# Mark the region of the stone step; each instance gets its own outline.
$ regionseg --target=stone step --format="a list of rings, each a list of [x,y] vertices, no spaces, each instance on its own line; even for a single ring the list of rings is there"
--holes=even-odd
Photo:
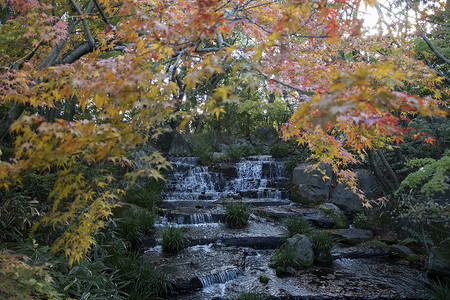
[[[283,238],[286,233],[285,229],[271,222],[258,222],[258,220],[249,220],[248,226],[240,229],[231,229],[222,223],[209,223],[189,225],[174,225],[177,227],[183,227],[187,228],[186,236],[188,240],[188,245],[200,245],[213,244],[227,246],[232,246],[251,247],[257,249],[274,249],[280,246]],[[160,237],[164,227],[157,226],[153,235],[154,238],[149,238],[144,241],[145,246],[150,247],[154,247],[161,243]]]
[[[162,208],[174,209],[183,207],[184,208],[200,208],[198,209],[207,208],[211,208],[215,207],[220,204],[223,204],[229,202],[236,202],[236,201],[248,204],[251,207],[277,206],[287,205],[291,204],[291,201],[286,199],[285,200],[273,199],[268,198],[260,199],[243,198],[239,200],[228,199],[210,200],[183,200],[163,201],[160,206]]]

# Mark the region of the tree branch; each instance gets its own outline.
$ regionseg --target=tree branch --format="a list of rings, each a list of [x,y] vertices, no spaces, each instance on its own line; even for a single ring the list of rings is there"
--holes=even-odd
[[[444,56],[433,46],[431,42],[427,37],[419,23],[418,26],[421,35],[423,39],[435,55],[447,64],[450,65],[450,60],[448,59]]]
[[[70,64],[72,63],[84,55],[92,51],[93,49],[89,44],[88,42],[84,42],[84,43],[80,45],[74,50],[65,57],[60,61],[58,62],[61,64]]]
[[[96,44],[94,39],[93,38],[89,28],[86,20],[83,16],[84,14],[78,6],[74,0],[70,0],[70,1],[72,5],[75,9],[82,19],[82,22],[86,37],[88,43],[91,48],[94,49]],[[90,0],[92,1],[94,0]]]
[[[94,3],[97,9],[103,20],[106,24],[111,25],[109,22],[107,17],[106,17],[97,0],[93,0]]]

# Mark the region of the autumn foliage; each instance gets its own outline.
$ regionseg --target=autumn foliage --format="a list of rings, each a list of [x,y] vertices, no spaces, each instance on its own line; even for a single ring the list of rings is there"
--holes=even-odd
[[[345,168],[363,158],[367,150],[387,147],[401,143],[406,130],[403,125],[412,115],[445,116],[442,89],[435,87],[444,79],[415,58],[408,41],[399,31],[394,34],[370,34],[364,30],[359,10],[374,4],[372,0],[297,1],[221,0],[148,1],[128,0],[13,1],[0,0],[4,20],[0,26],[1,53],[0,60],[0,105],[19,115],[7,124],[7,134],[14,138],[15,152],[12,160],[0,162],[0,187],[7,189],[20,182],[24,172],[50,170],[58,175],[49,199],[53,207],[39,223],[63,228],[64,232],[54,244],[55,250],[63,246],[71,264],[76,261],[95,243],[93,235],[107,220],[115,203],[139,177],[148,176],[162,179],[162,171],[170,166],[161,153],[155,152],[139,158],[145,168],[136,168],[130,152],[163,133],[162,125],[177,120],[180,130],[186,130],[196,114],[225,114],[225,103],[239,103],[239,93],[244,89],[261,90],[286,100],[297,109],[283,129],[285,137],[295,137],[299,143],[307,144],[317,161],[331,164],[340,181],[346,181],[368,207],[373,203],[358,190],[354,174]],[[127,166],[129,171],[119,179],[106,169],[93,180],[86,180],[86,167],[104,164]],[[404,85],[417,85],[428,92],[426,98],[401,90]],[[211,92],[196,96],[196,88],[203,82],[211,82]],[[433,143],[433,137],[424,135],[420,139]],[[221,81],[220,74],[225,74],[233,80]],[[119,185],[123,181],[129,182],[128,186]]]

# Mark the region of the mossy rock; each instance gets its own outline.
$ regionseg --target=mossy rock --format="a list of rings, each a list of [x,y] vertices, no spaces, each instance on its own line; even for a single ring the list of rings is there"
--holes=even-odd
[[[338,238],[341,242],[350,245],[354,245],[373,239],[373,236],[371,231],[362,229],[352,228],[348,228],[350,229],[340,229],[331,231],[331,234]]]
[[[428,262],[428,272],[432,275],[436,275],[444,277],[450,277],[450,237],[440,243],[439,247],[431,252]]]
[[[262,275],[259,277],[259,281],[264,284],[268,284],[269,280],[269,277],[266,275]]]
[[[387,243],[377,240],[373,240],[368,242],[368,243],[372,244],[386,248],[390,247],[389,246]]]
[[[388,251],[388,255],[392,257],[397,258],[406,259],[410,254],[411,256],[412,252],[408,247],[401,245],[395,244],[391,246],[390,247]]]
[[[408,256],[406,259],[411,262],[416,262],[420,260],[420,259],[419,255],[413,253],[409,255]]]
[[[319,206],[319,210],[320,209],[332,217],[335,222],[335,224],[334,228],[339,229],[344,229],[348,228],[348,221],[346,217],[342,211],[335,205],[331,203],[324,203]]]
[[[290,191],[290,200],[296,203],[308,206],[313,206],[317,204],[317,203],[311,200],[306,197],[303,197],[295,188],[291,188]]]

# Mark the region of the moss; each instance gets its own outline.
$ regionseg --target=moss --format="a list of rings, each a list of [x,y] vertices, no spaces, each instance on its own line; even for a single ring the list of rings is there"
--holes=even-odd
[[[378,240],[371,240],[373,241],[369,241],[369,243],[383,247],[387,248],[390,246],[386,243]]]
[[[420,257],[416,254],[410,254],[406,259],[411,262],[415,262],[420,260]]]
[[[345,215],[343,214],[340,216],[337,215],[332,209],[328,209],[320,205],[319,208],[320,209],[332,217],[335,222],[334,228],[340,229],[344,229],[348,228],[348,221]]]
[[[266,275],[262,275],[259,277],[259,281],[264,284],[267,284],[269,281],[269,277]]]
[[[318,203],[316,203],[312,201],[307,198],[300,195],[300,192],[299,194],[294,186],[292,186],[289,188],[290,194],[290,200],[291,200],[296,203],[302,204],[308,206],[313,206]]]

